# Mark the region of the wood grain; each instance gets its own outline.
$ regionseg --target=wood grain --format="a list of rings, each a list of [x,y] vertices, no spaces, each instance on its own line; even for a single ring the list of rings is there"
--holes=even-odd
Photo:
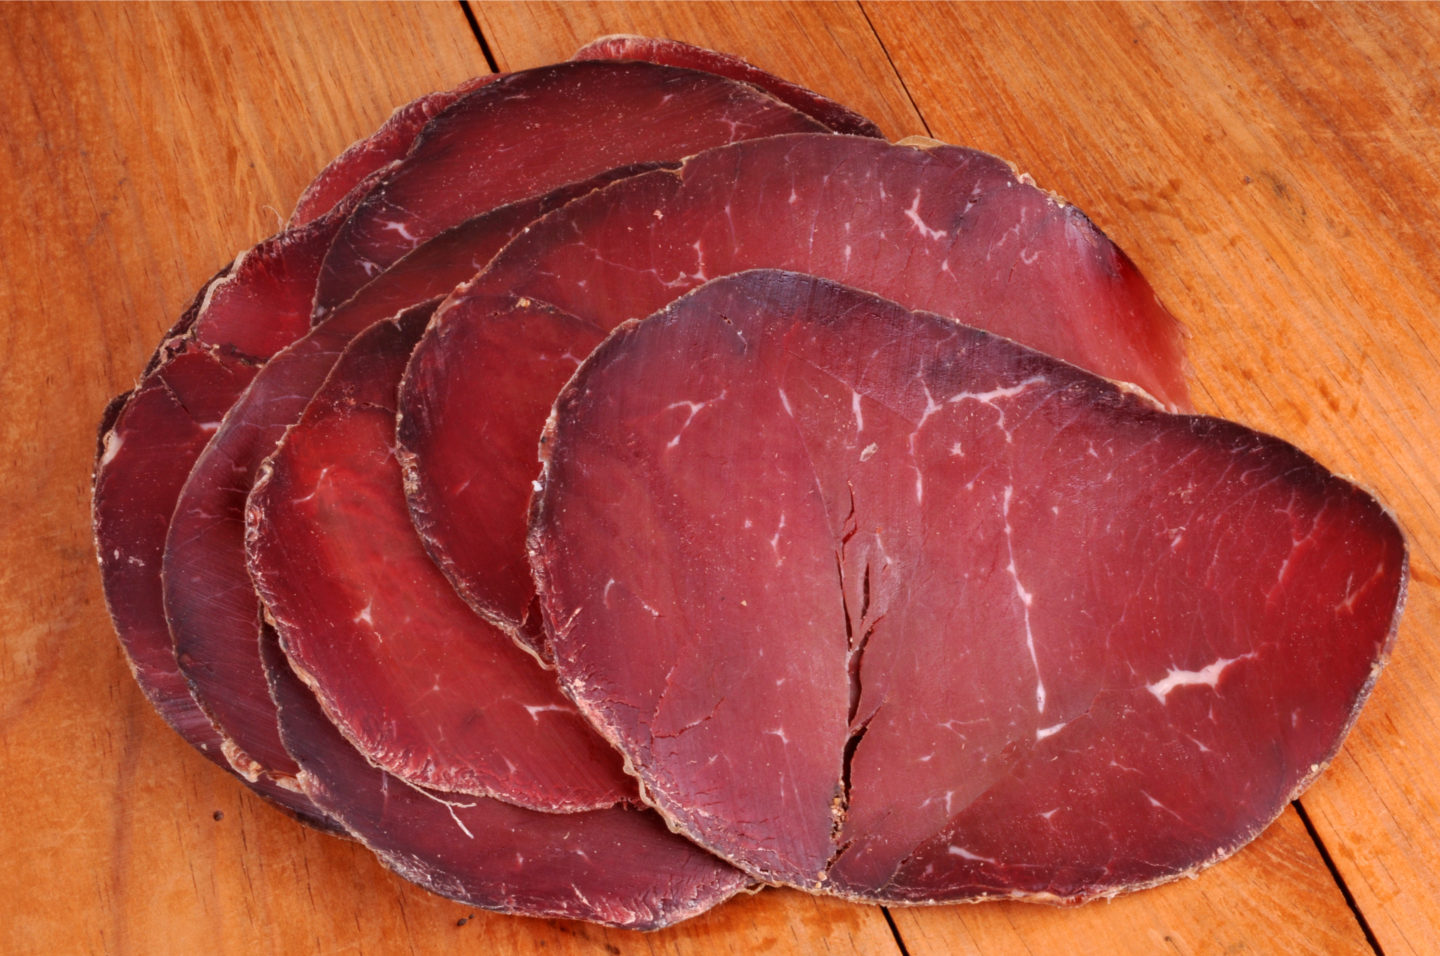
[[[501,953],[899,953],[881,910],[773,891],[734,901],[687,925],[653,936],[481,913],[432,896],[389,876],[357,845],[305,831],[191,752],[150,711],[126,671],[103,607],[89,536],[88,481],[100,408],[133,380],[158,338],[208,275],[279,224],[306,182],[326,161],[408,99],[487,69],[461,7],[446,4],[0,6],[0,120],[10,175],[0,181],[0,322],[0,433],[10,454],[0,473],[0,852],[5,854],[0,952],[437,952],[465,946]],[[905,4],[478,3],[473,13],[502,69],[556,61],[601,32],[658,33],[736,53],[862,110],[893,136],[924,132],[1002,154],[1081,206],[1134,257],[1191,331],[1192,385],[1200,407],[1282,435],[1375,490],[1397,513],[1413,545],[1410,601],[1393,661],[1336,763],[1302,801],[1362,914],[1387,954],[1440,952],[1440,696],[1439,573],[1440,339],[1440,170],[1440,6]],[[1193,880],[1073,911],[1015,904],[893,910],[908,952],[1368,952],[1363,932],[1293,810],[1250,847]]]

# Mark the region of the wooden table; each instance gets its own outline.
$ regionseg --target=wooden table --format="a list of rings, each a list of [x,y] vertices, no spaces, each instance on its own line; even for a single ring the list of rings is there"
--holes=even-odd
[[[1440,252],[1440,5],[895,5],[867,1],[830,4],[446,4],[273,6],[6,6],[0,9],[0,114],[6,154],[0,239],[0,404],[6,456],[0,493],[0,908],[0,950],[9,953],[393,953],[397,952],[816,953],[1440,952],[1440,601],[1440,410]],[[89,535],[89,480],[97,420],[108,397],[126,387],[195,289],[236,252],[275,230],[314,171],[402,102],[475,73],[554,62],[594,35],[618,31],[663,34],[727,50],[854,105],[895,137],[917,132],[999,153],[1087,211],[1137,262],[1191,333],[1192,387],[1199,407],[1283,436],[1374,490],[1398,515],[1413,548],[1409,603],[1395,654],[1338,760],[1311,790],[1252,846],[1194,880],[1071,911],[1015,904],[886,911],[773,890],[732,902],[685,926],[650,936],[553,921],[498,917],[433,897],[392,877],[356,845],[308,831],[271,809],[187,748],[154,715],[129,677],[105,613]]]

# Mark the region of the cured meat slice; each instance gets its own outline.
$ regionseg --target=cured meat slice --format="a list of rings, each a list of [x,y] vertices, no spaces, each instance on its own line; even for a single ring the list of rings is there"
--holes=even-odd
[[[711,74],[639,62],[584,61],[566,63],[510,74],[462,98],[428,124],[403,162],[363,201],[331,248],[314,298],[319,316],[351,296],[369,278],[436,233],[495,206],[545,192],[562,183],[586,179],[606,169],[641,162],[673,160],[712,146],[775,133],[824,131],[821,124],[748,85]]]
[[[596,39],[576,52],[572,60],[606,59],[615,60],[641,60],[653,63],[705,71],[751,84],[764,90],[779,100],[816,119],[835,132],[883,138],[883,133],[872,121],[845,106],[808,89],[764,71],[737,57],[669,39],[627,35],[611,35]]]
[[[474,608],[528,638],[541,654],[531,583],[522,556],[525,504],[537,469],[530,449],[569,367],[529,360],[524,339],[502,340],[506,330],[470,330],[459,327],[496,320],[488,312],[468,305],[466,295],[490,306],[496,295],[541,302],[592,324],[587,343],[627,318],[647,315],[708,278],[761,266],[823,275],[985,327],[1111,377],[1134,381],[1171,404],[1186,405],[1180,328],[1129,260],[1076,209],[1031,186],[997,158],[956,146],[901,146],[843,136],[783,136],[726,146],[686,159],[679,171],[650,174],[616,183],[545,218],[506,248],[468,290],[444,309],[416,352],[402,396],[400,437],[415,522],[436,560]],[[508,381],[504,391],[491,387],[496,375]],[[506,436],[476,443],[473,435]],[[586,342],[569,351],[583,357]]]
[[[560,185],[546,193],[480,213],[426,241],[378,275],[313,330],[317,338],[328,337],[330,341],[346,341],[372,324],[430,297],[444,295],[483,269],[500,249],[534,221],[574,200],[614,181],[661,168],[674,168],[675,163],[646,162],[606,170],[586,180]],[[270,374],[268,367],[260,372],[261,380]],[[323,376],[306,387],[318,387]]]
[[[760,877],[860,898],[917,902],[1011,895],[1069,902],[1161,882],[1218,860],[1256,836],[1333,756],[1388,653],[1404,594],[1406,546],[1394,521],[1374,499],[1284,442],[1214,418],[1170,414],[1104,380],[1007,340],[810,276],[758,272],[716,281],[607,339],[561,394],[543,445],[546,462],[529,542],[559,674],[579,706],[624,752],[649,797],[675,827]]]
[[[545,664],[551,660],[523,549],[527,497],[534,471],[536,439],[544,423],[544,409],[582,360],[604,338],[605,332],[590,322],[532,300],[468,295],[461,289],[442,307],[463,312],[462,322],[446,311],[422,339],[403,378],[397,435],[411,517],[431,555],[459,595],[482,616],[496,624]],[[442,447],[462,433],[483,437],[483,449]],[[451,542],[463,537],[469,564],[454,560]],[[477,523],[463,530],[448,528],[448,521],[472,519]],[[462,392],[475,406],[455,400]]]
[[[432,792],[408,786],[369,765],[335,730],[300,680],[291,671],[268,629],[262,651],[280,716],[281,734],[302,769],[300,780],[307,794],[371,849],[389,869],[431,891],[482,908],[512,914],[587,920],[635,929],[658,929],[701,913],[743,890],[749,881],[743,874],[670,832],[652,811],[622,807],[568,814],[540,813],[486,798]]]
[[[308,292],[291,292],[291,280],[305,281],[306,261],[311,288],[321,255],[357,197],[306,225],[272,237],[246,253],[201,291],[148,365],[145,377],[103,424],[93,486],[93,518],[97,550],[108,609],[138,684],[163,717],[188,742],[218,764],[228,765],[223,738],[214,730],[179,669],[165,614],[161,570],[168,524],[188,472],[234,400],[273,350],[306,331],[310,314]],[[252,787],[314,823],[320,816],[281,774],[273,778],[247,777]]]
[[[355,338],[264,468],[246,507],[246,537],[252,575],[291,662],[315,692],[331,720],[371,763],[412,783],[493,797],[539,810],[571,812],[639,801],[633,781],[624,774],[618,755],[588,725],[547,674],[506,635],[481,620],[461,601],[421,547],[405,506],[400,469],[393,457],[396,390],[407,360],[436,303],[376,324]]]
[[[177,668],[162,605],[159,572],[166,508],[172,506],[185,476],[168,467],[171,457],[193,456],[211,435],[204,425],[225,412],[204,403],[215,391],[203,386],[209,378],[224,382],[238,372],[202,350],[187,350],[173,356],[133,393],[128,393],[114,420],[103,431],[97,467],[94,498],[96,538],[108,606],[137,683],[163,718],[185,738],[213,760],[223,763],[218,736],[197,706]]]
[[[810,116],[836,132],[882,137],[880,129],[871,121],[839,103],[759,69],[741,59],[674,40],[616,34],[598,39],[577,50],[573,60],[636,60],[703,71],[758,86],[777,99]],[[425,95],[397,109],[377,132],[351,146],[324,169],[302,195],[288,225],[301,225],[329,209],[365,177],[404,155],[425,124],[459,98],[505,74],[487,74],[472,78],[452,89]]]
[[[218,736],[196,704],[177,668],[163,615],[158,573],[167,495],[172,506],[184,476],[166,472],[164,468],[178,447],[180,455],[209,439],[199,425],[215,411],[198,404],[193,413],[179,400],[187,391],[186,366],[196,363],[215,364],[209,354],[166,354],[163,345],[150,360],[138,388],[115,397],[107,408],[100,427],[92,489],[92,521],[107,606],[135,680],[162,718],[212,761],[225,765]],[[166,337],[167,342],[189,331],[211,285],[222,276],[216,276],[201,290]],[[165,371],[152,375],[166,359],[173,366],[177,380],[172,386]],[[153,431],[147,456],[136,457]],[[157,522],[162,525],[158,535],[151,529]],[[132,435],[135,420],[143,424]]]
[[[425,124],[459,98],[498,78],[500,74],[485,74],[470,79],[452,89],[424,95],[397,109],[376,132],[352,145],[326,166],[301,195],[288,224],[292,228],[312,220],[331,208],[366,178],[404,156]]]
[[[175,505],[166,546],[165,611],[181,667],[226,740],[232,762],[249,777],[265,772],[293,773],[278,738],[254,639],[261,606],[247,571],[244,550],[244,504],[262,461],[274,450],[286,427],[296,421],[348,342],[371,324],[422,300],[442,295],[481,266],[531,220],[613,179],[653,167],[650,163],[605,171],[585,182],[566,184],[540,196],[501,207],[467,221],[416,249],[265,366],[218,425],[211,425],[212,437],[192,468]],[[454,766],[417,764],[411,771],[439,777],[425,782],[462,789],[479,785]],[[292,308],[301,284],[314,282],[315,272],[297,264],[289,277],[298,287],[289,290]],[[388,763],[403,775],[404,766]],[[391,761],[404,759],[391,752]]]

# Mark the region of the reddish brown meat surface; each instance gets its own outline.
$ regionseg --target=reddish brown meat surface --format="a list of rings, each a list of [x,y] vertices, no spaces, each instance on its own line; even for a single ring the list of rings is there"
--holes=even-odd
[[[509,74],[458,100],[426,126],[410,152],[356,210],[329,252],[316,293],[317,316],[346,300],[369,279],[429,237],[489,208],[546,192],[563,183],[587,179],[604,170],[635,163],[674,160],[712,146],[776,133],[824,130],[820,123],[746,84],[711,74],[639,62],[583,61]]]
[[[271,453],[287,426],[296,419],[347,341],[370,323],[414,301],[442,293],[486,261],[511,236],[534,217],[637,167],[605,171],[583,183],[556,183],[555,190],[480,215],[414,250],[392,278],[385,273],[367,285],[356,298],[336,309],[309,334],[276,357],[238,399],[196,461],[175,506],[166,541],[165,610],[182,670],[226,739],[231,762],[249,777],[264,772],[292,773],[276,734],[254,639],[260,607],[245,566],[243,505],[262,460]],[[316,258],[294,256],[269,294],[280,319],[314,288]],[[504,177],[507,167],[498,160],[487,169],[490,175]],[[542,182],[540,171],[526,170],[531,182]],[[447,778],[445,785],[463,787],[460,781]]]
[[[709,278],[759,266],[815,273],[885,294],[911,307],[935,310],[1010,337],[1114,378],[1138,383],[1168,402],[1186,406],[1180,329],[1127,258],[1078,211],[1019,179],[1006,164],[992,156],[956,147],[895,146],[856,136],[779,136],[721,147],[688,159],[677,172],[657,172],[615,183],[550,215],[519,237],[444,311],[417,350],[402,397],[401,440],[416,523],[436,560],[474,608],[526,637],[543,654],[523,550],[525,506],[537,468],[532,447],[556,391],[599,336],[625,319],[646,315]],[[571,315],[563,323],[577,338],[555,326],[540,349],[529,346],[534,320],[503,322],[493,311],[494,297],[509,295]]]
[[[1405,544],[1393,519],[1369,496],[1284,442],[1214,418],[1169,414],[1097,377],[999,338],[808,276],[757,272],[715,282],[606,340],[561,395],[544,444],[548,461],[531,531],[531,552],[559,671],[572,696],[629,758],[654,803],[681,830],[758,876],[860,898],[917,902],[1011,894],[1070,901],[1156,883],[1214,861],[1257,835],[1333,756],[1387,654],[1405,588]]]
[[[312,687],[329,717],[373,764],[414,784],[485,795],[538,810],[571,812],[639,802],[634,782],[624,775],[618,755],[588,726],[547,673],[506,635],[480,619],[461,601],[422,549],[406,509],[399,466],[393,457],[395,394],[406,361],[435,304],[374,324],[352,342],[266,466],[248,501],[246,534],[251,574],[293,665]]]
[[[370,766],[326,720],[314,698],[288,668],[272,634],[266,635],[263,651],[279,712],[282,736],[302,769],[300,780],[310,798],[336,818],[398,875],[441,895],[491,910],[522,915],[587,920],[636,929],[656,929],[698,914],[742,891],[747,882],[744,875],[667,830],[656,813],[621,807],[570,814],[539,813],[481,797],[439,793],[409,786]]]
[[[99,432],[92,503],[95,538],[107,606],[136,682],[159,713],[182,737],[219,765],[229,767],[221,752],[221,739],[194,700],[177,666],[163,611],[160,572],[165,527],[186,473],[170,467],[174,458],[193,458],[211,434],[204,426],[225,413],[204,400],[214,392],[191,384],[198,378],[237,376],[248,381],[243,369],[222,363],[203,350],[189,348],[182,338],[168,357],[158,352],[136,390],[118,396],[107,410]],[[180,336],[191,327],[210,284],[206,285],[172,330],[172,336]]]

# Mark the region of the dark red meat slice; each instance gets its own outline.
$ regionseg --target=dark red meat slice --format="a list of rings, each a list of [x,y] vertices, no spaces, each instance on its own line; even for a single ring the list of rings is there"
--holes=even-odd
[[[184,739],[217,764],[229,768],[221,750],[221,739],[194,700],[177,666],[163,614],[159,577],[166,502],[173,504],[185,476],[165,467],[172,456],[191,454],[210,437],[203,420],[222,414],[195,402],[193,409],[182,403],[196,366],[203,375],[226,376],[230,371],[204,351],[187,351],[175,356],[134,391],[118,396],[102,424],[93,498],[95,536],[108,607],[135,680],[156,710]]]
[[[97,467],[94,500],[96,538],[109,609],[138,684],[163,718],[187,740],[212,759],[223,764],[219,738],[195,702],[179,672],[164,617],[159,573],[166,519],[185,477],[169,466],[172,458],[192,456],[211,437],[206,425],[219,419],[225,410],[205,404],[215,390],[205,386],[213,378],[239,391],[233,378],[244,371],[224,364],[204,350],[188,349],[172,357],[127,397],[114,422],[104,430]]]
[[[784,136],[727,146],[687,159],[679,171],[649,174],[617,183],[545,218],[505,249],[467,292],[489,305],[492,296],[512,294],[551,305],[594,327],[568,351],[581,358],[596,336],[628,318],[646,315],[707,279],[752,267],[779,267],[823,275],[982,326],[1115,378],[1138,382],[1168,402],[1186,406],[1181,330],[1128,259],[1079,212],[1026,183],[995,157],[956,147],[912,147],[842,136]],[[536,469],[531,446],[569,366],[528,358],[524,338],[502,341],[507,331],[458,329],[493,319],[458,296],[418,348],[402,395],[400,436],[415,521],[437,561],[476,610],[537,640],[532,588],[522,556],[525,504]],[[546,341],[554,356],[566,353],[562,339]],[[473,435],[507,436],[477,444]]]
[[[406,509],[399,466],[394,459],[395,394],[409,354],[434,309],[434,302],[375,325],[355,338],[266,466],[248,500],[246,534],[251,573],[292,664],[315,692],[330,719],[372,764],[415,784],[489,796],[539,810],[570,812],[638,801],[633,781],[624,774],[619,757],[586,723],[549,674],[503,633],[482,621],[461,601],[421,547]],[[277,356],[256,384],[282,360]]]
[[[436,893],[482,908],[513,914],[587,920],[635,929],[657,929],[699,914],[746,888],[746,876],[667,830],[658,816],[648,810],[620,807],[569,814],[540,813],[486,798],[428,791],[405,784],[370,766],[331,725],[301,681],[289,670],[272,632],[266,631],[262,652],[279,713],[282,737],[302,769],[300,780],[310,798],[339,820],[395,873]]]
[[[459,98],[498,78],[500,74],[487,74],[472,78],[452,89],[428,94],[396,109],[382,126],[368,137],[353,144],[326,166],[301,195],[288,224],[292,228],[312,220],[331,208],[366,178],[404,156],[425,124]]]
[[[675,160],[711,146],[775,133],[823,130],[817,122],[748,85],[711,74],[638,62],[587,61],[566,63],[508,75],[458,100],[426,126],[406,158],[360,205],[330,251],[316,293],[316,312],[323,315],[355,292],[361,285],[421,242],[479,212],[548,191],[562,183],[586,179],[606,169],[641,162]]]
[[[563,184],[540,196],[528,198],[478,214],[426,241],[389,267],[336,310],[332,317],[315,326],[315,332],[335,342],[337,332],[347,340],[381,318],[386,318],[426,298],[443,295],[482,270],[499,250],[531,223],[571,201],[616,180],[676,164],[646,162],[607,170],[583,181]],[[314,379],[313,389],[322,379]],[[260,372],[263,379],[269,369]]]
[[[534,590],[523,552],[528,484],[537,470],[536,441],[545,419],[542,409],[606,333],[594,324],[534,301],[463,295],[448,302],[465,317],[434,323],[424,339],[425,351],[413,356],[402,387],[402,410],[397,431],[412,519],[436,562],[468,605],[503,629],[543,661],[550,662],[537,605],[531,606]],[[467,555],[494,556],[489,562],[453,560],[450,544],[463,536]],[[464,430],[467,448],[443,447],[441,439],[452,440]],[[462,530],[447,527],[462,514],[477,522]],[[453,400],[462,392],[474,405]],[[450,506],[453,501],[462,502],[464,511]]]
[[[181,736],[216,763],[227,766],[220,749],[220,739],[194,701],[176,665],[163,612],[159,580],[159,561],[163,548],[164,527],[174,500],[185,475],[165,470],[171,459],[203,444],[210,436],[203,423],[224,413],[204,404],[204,390],[191,399],[192,409],[181,403],[193,376],[185,374],[189,365],[215,365],[221,374],[230,371],[205,352],[188,352],[182,337],[169,355],[162,344],[148,364],[138,387],[115,398],[106,409],[100,428],[92,490],[92,521],[107,606],[133,675],[156,710]],[[167,335],[166,344],[190,330],[211,285],[224,275],[223,271],[204,286]],[[176,383],[170,383],[169,369],[161,369],[162,361],[172,366]]]
[[[231,757],[248,776],[265,771],[292,772],[279,742],[254,641],[260,606],[244,561],[244,502],[262,461],[274,450],[286,427],[296,421],[348,342],[371,324],[421,300],[443,294],[474,272],[529,221],[602,184],[656,164],[640,164],[606,171],[585,182],[566,184],[541,196],[517,202],[476,217],[422,245],[267,364],[237,400],[196,462],[175,506],[166,549],[165,609],[182,669],[230,745]],[[287,288],[289,312],[303,282],[313,285],[315,272],[296,263],[288,275],[297,287]],[[463,779],[445,778],[436,784],[464,788]],[[456,770],[437,766],[430,771],[442,774]]]
[[[917,901],[1017,895],[1070,901],[1155,884],[1218,860],[1259,833],[1333,756],[1388,653],[1404,592],[1406,547],[1394,520],[1369,496],[1284,442],[1217,419],[1169,414],[1103,380],[1009,341],[809,276],[757,272],[714,282],[606,341],[560,396],[544,446],[548,457],[531,536],[532,557],[560,675],[581,708],[622,748],[657,807],[683,832],[761,877],[867,899]]]
[[[835,132],[882,138],[883,134],[872,121],[842,105],[803,87],[764,71],[737,57],[669,39],[626,35],[611,35],[594,40],[577,51],[572,60],[637,60],[704,71],[755,85],[781,101],[814,118]]]

